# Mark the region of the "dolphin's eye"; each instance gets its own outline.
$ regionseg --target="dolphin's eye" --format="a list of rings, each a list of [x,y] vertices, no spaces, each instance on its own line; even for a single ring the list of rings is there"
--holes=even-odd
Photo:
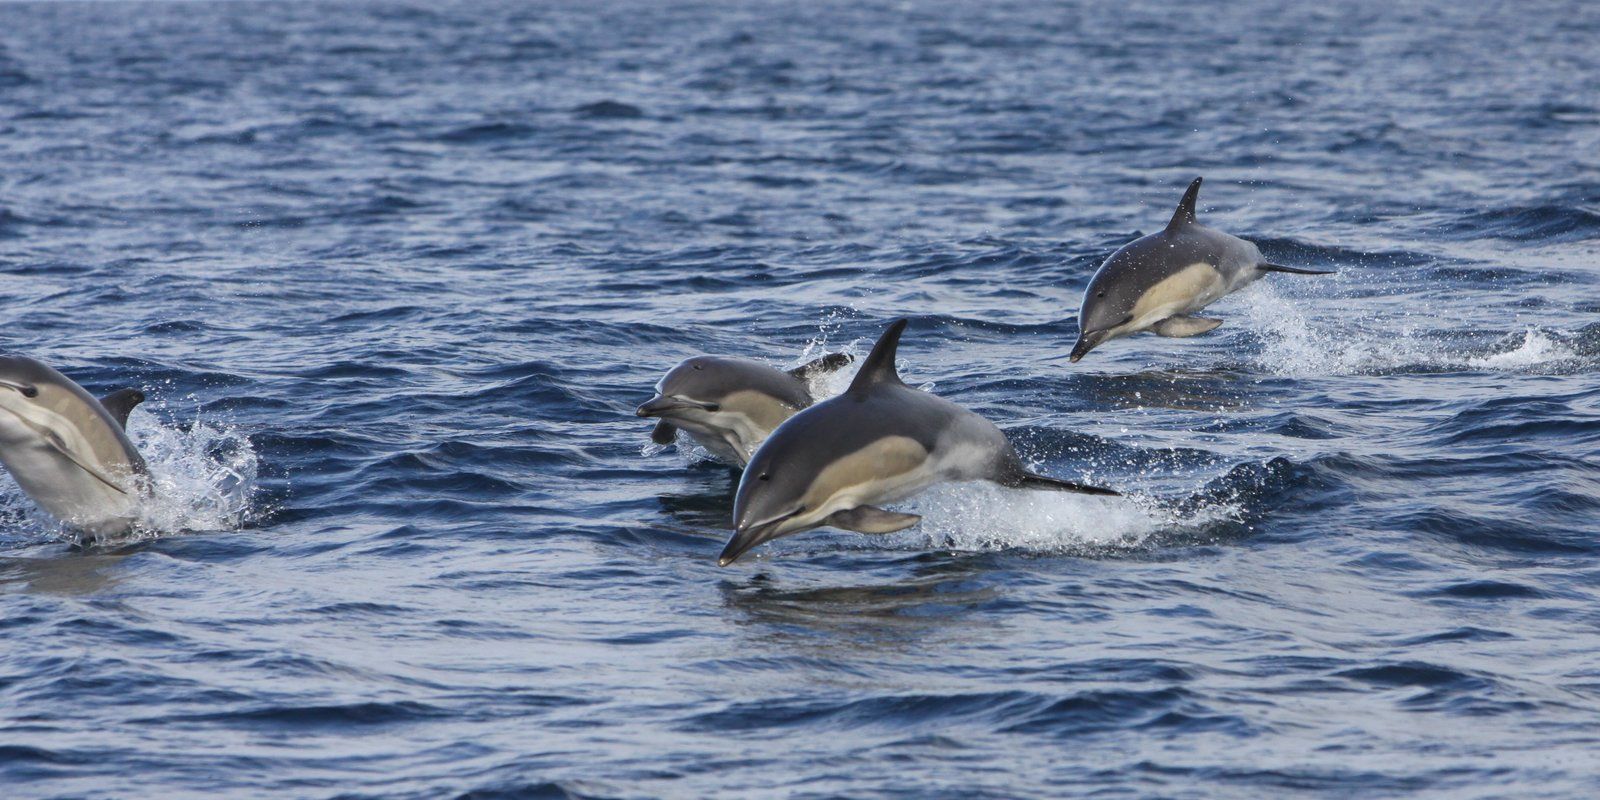
[[[758,479],[762,481],[766,481],[770,480],[770,473],[764,473],[760,475],[759,474]]]
[[[1104,298],[1105,296],[1105,292],[1101,291],[1103,292],[1098,292],[1096,295],[1097,298]]]
[[[693,369],[699,371],[703,370],[703,365],[698,364],[694,364],[696,365],[693,365]]]
[[[25,397],[30,398],[38,397],[38,390],[34,385],[23,383],[15,383],[8,381],[0,380],[0,388],[15,390]]]

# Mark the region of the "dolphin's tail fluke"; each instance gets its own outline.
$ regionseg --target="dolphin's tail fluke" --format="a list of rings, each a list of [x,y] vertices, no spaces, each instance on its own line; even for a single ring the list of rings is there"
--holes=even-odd
[[[1291,267],[1268,263],[1262,263],[1257,265],[1257,269],[1266,272],[1274,272],[1305,275],[1319,275],[1334,274],[1336,271],[1325,271]]]
[[[1064,491],[1105,496],[1121,496],[1120,491],[1063,480],[1020,470],[1001,484],[1014,488]]]

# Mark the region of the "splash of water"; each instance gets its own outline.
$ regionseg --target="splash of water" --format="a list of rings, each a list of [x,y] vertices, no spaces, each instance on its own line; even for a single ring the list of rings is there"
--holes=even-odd
[[[152,490],[150,498],[141,504],[135,530],[113,539],[120,544],[181,532],[235,530],[249,523],[259,511],[254,505],[260,459],[246,436],[231,429],[197,420],[186,428],[165,424],[141,405],[129,415],[127,433],[147,463]],[[19,545],[34,544],[42,539],[71,540],[78,534],[37,507],[7,473],[0,485],[0,543]]]
[[[152,486],[151,498],[141,508],[140,527],[154,534],[208,530],[235,530],[247,524],[252,516],[260,460],[247,437],[234,430],[197,419],[186,428],[165,425],[140,407],[129,416],[128,434],[148,463]]]
[[[1461,335],[1426,328],[1407,319],[1393,320],[1340,317],[1337,321],[1308,316],[1303,303],[1284,298],[1270,285],[1260,281],[1242,294],[1249,326],[1261,344],[1256,364],[1267,372],[1288,377],[1375,374],[1397,371],[1461,369],[1522,372],[1565,367],[1579,355],[1549,332],[1529,327],[1518,337],[1515,333],[1488,347],[1465,340]],[[1435,325],[1437,318],[1423,321]]]
[[[1578,358],[1578,353],[1565,343],[1558,341],[1549,334],[1541,330],[1529,327],[1523,333],[1521,338],[1513,348],[1466,360],[1466,364],[1474,369],[1491,370],[1521,371],[1556,363],[1571,361]],[[1516,342],[1514,334],[1511,339]]]
[[[1152,537],[1199,530],[1220,522],[1237,520],[1243,510],[1233,503],[1210,503],[1180,512],[1176,506],[1142,496],[1102,497],[1065,492],[1009,489],[985,481],[937,485],[897,507],[924,516],[917,530],[919,546],[960,551],[1020,550],[1044,553],[1071,554],[1128,550],[1146,545]]]

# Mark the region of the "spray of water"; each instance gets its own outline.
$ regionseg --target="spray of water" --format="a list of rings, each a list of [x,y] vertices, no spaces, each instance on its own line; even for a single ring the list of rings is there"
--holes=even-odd
[[[151,481],[152,494],[140,507],[136,529],[114,540],[119,544],[190,531],[236,530],[248,524],[258,511],[254,506],[259,460],[246,436],[224,426],[197,420],[186,426],[166,424],[145,408],[149,403],[134,410],[128,419],[128,435],[146,461]],[[35,506],[9,476],[5,475],[0,491],[0,543],[23,545],[51,539],[74,539],[76,534]]]
[[[1569,368],[1580,355],[1554,333],[1530,327],[1487,345],[1465,341],[1462,336],[1434,330],[1407,319],[1321,319],[1307,314],[1305,302],[1283,298],[1269,283],[1262,281],[1242,293],[1247,327],[1255,333],[1261,347],[1255,359],[1260,370],[1289,377],[1372,374],[1413,370],[1533,371]],[[1429,326],[1439,323],[1435,316],[1420,321]]]
[[[1152,538],[1200,531],[1218,523],[1239,521],[1244,508],[1229,502],[1206,503],[1182,510],[1167,502],[1143,496],[1101,497],[1054,491],[1008,489],[985,481],[938,485],[895,508],[922,515],[923,520],[910,536],[917,547],[973,552],[1011,550],[1057,554],[1084,554],[1132,550],[1151,544]]]
[[[149,465],[153,489],[151,498],[141,509],[141,527],[157,535],[168,532],[234,530],[250,523],[259,467],[258,457],[248,438],[233,429],[197,419],[186,427],[167,426],[142,409],[136,409],[129,419],[128,433]]]

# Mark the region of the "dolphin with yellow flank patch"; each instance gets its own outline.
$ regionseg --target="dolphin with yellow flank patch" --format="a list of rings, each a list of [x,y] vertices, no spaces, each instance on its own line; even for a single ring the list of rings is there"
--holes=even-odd
[[[1195,209],[1202,178],[1193,180],[1164,230],[1138,239],[1113,253],[1090,280],[1079,313],[1079,335],[1069,359],[1074,362],[1105,342],[1148,330],[1165,337],[1184,338],[1209,332],[1222,324],[1222,320],[1193,315],[1209,304],[1249,284],[1268,272],[1314,275],[1332,273],[1267,263],[1254,243],[1197,223]]]
[[[815,401],[808,383],[815,377],[843,368],[853,360],[848,354],[833,353],[786,372],[752,359],[697,355],[678,364],[657,384],[657,394],[636,409],[637,416],[659,419],[651,438],[658,444],[674,443],[681,429],[715,457],[742,468],[759,445],[780,424]]]
[[[920,516],[886,510],[877,505],[907,498],[938,482],[986,480],[1010,487],[1116,495],[1114,491],[1030,473],[1000,429],[982,417],[951,402],[902,383],[895,366],[897,345],[908,321],[901,319],[889,325],[844,393],[799,412],[777,428],[756,451],[741,477],[734,504],[734,532],[718,561],[726,566],[754,547],[776,538],[824,526],[871,534],[894,532],[918,523]]]

